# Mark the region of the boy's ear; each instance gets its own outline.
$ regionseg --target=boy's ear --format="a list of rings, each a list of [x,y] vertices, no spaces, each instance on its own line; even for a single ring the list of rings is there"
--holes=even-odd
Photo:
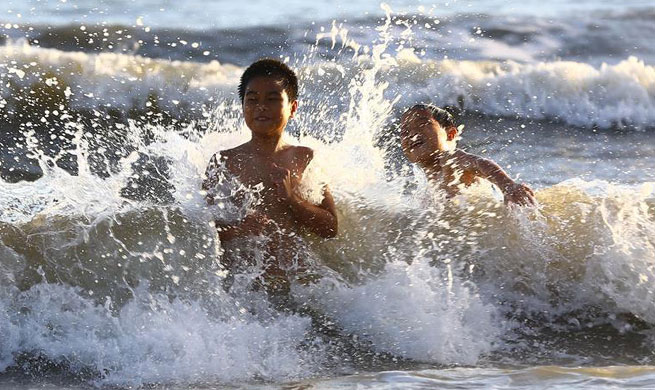
[[[458,129],[454,126],[450,126],[447,130],[447,140],[450,141],[451,141],[456,138],[456,137],[458,133]]]
[[[298,107],[298,100],[293,100],[295,101],[291,102],[291,113],[289,118],[293,118]]]

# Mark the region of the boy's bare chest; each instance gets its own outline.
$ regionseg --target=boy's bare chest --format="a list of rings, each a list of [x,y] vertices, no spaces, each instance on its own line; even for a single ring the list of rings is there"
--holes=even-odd
[[[249,187],[256,187],[263,186],[262,192],[267,193],[273,191],[276,187],[274,177],[278,176],[279,169],[282,168],[289,170],[292,176],[296,177],[299,176],[298,167],[294,166],[291,162],[283,160],[273,161],[260,161],[256,159],[250,159],[246,158],[228,162],[228,170],[237,177],[241,183]]]
[[[273,184],[272,180],[273,170],[269,167],[255,167],[244,165],[238,165],[230,169],[234,175],[235,174],[244,185],[251,187],[257,186],[261,184],[266,188],[270,188]]]
[[[245,164],[234,164],[234,166],[227,168],[238,178],[241,183],[257,192],[257,196],[259,200],[257,208],[279,224],[281,223],[285,226],[292,222],[289,221],[288,207],[284,200],[280,195],[280,187],[274,178],[280,176],[275,174],[280,169],[271,164]],[[286,166],[282,167],[288,169],[293,173],[293,166]]]

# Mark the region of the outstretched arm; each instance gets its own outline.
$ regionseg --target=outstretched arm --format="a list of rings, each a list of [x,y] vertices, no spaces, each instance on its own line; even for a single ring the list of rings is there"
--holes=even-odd
[[[509,177],[505,171],[496,163],[491,160],[462,152],[458,159],[462,167],[466,170],[473,170],[474,174],[491,182],[500,188],[504,195],[505,203],[514,203],[520,205],[535,205],[536,201],[534,197],[534,192],[526,185],[521,183],[517,183]]]

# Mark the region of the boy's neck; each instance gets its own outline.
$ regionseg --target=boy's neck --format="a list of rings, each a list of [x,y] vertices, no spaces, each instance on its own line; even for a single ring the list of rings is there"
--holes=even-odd
[[[277,151],[285,144],[283,141],[281,136],[277,137],[261,137],[253,135],[251,138],[250,143],[251,146],[257,154],[264,155],[273,155]]]

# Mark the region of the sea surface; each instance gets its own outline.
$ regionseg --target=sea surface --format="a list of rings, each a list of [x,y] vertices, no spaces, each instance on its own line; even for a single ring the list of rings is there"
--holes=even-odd
[[[649,1],[526,1],[377,2],[159,1],[2,0],[0,7],[0,389],[158,388],[162,389],[655,389],[655,42],[655,6]],[[251,265],[231,274],[220,264],[225,252],[213,226],[213,219],[240,219],[248,209],[229,200],[241,188],[228,177],[220,186],[225,201],[207,207],[199,187],[210,156],[249,139],[235,89],[246,65],[263,56],[281,59],[297,70],[301,84],[299,113],[288,126],[287,141],[312,147],[316,153],[302,186],[311,200],[326,182],[334,195],[340,219],[340,235],[328,241],[305,235],[294,242],[298,260],[308,265],[282,296],[270,296],[260,287],[266,239],[245,240],[238,248]],[[448,201],[427,183],[423,173],[404,159],[399,147],[397,121],[403,110],[418,101],[449,107],[463,127],[460,148],[496,161],[512,176],[536,190],[536,208],[506,207],[498,190],[480,182]]]

